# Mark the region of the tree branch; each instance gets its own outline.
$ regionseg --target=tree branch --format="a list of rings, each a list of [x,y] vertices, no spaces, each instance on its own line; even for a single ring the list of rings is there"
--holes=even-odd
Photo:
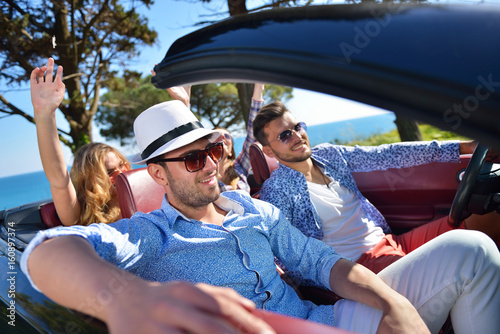
[[[45,32],[50,35],[52,35],[52,31],[44,26],[40,24],[35,20],[34,20],[33,16],[26,12],[15,3],[14,1],[10,0],[5,0],[10,6],[16,10],[23,16],[28,16],[28,19],[30,23],[39,29],[43,32]]]
[[[265,9],[270,8],[274,8],[291,3],[291,2],[296,3],[296,0],[277,0],[269,4],[265,4],[261,6],[254,8],[250,9],[246,9],[246,13],[251,13]],[[215,17],[223,15],[228,14],[232,15],[230,10],[226,11],[220,12],[215,12],[212,14],[208,14],[198,15],[201,17]],[[208,20],[206,21],[201,21],[195,24],[195,26],[197,26],[211,24],[218,22],[220,22],[220,20]],[[307,1],[303,6],[307,6],[311,4],[311,1]],[[229,0],[228,2],[228,7],[229,5]]]
[[[33,124],[35,124],[36,123],[34,117],[26,113],[15,106],[8,101],[4,96],[0,94],[0,101],[11,110],[0,109],[0,112],[5,113],[11,116],[16,115],[18,115],[24,118]],[[60,134],[64,134],[69,136],[69,133],[66,132],[62,130],[58,129],[59,135],[60,138],[62,138],[61,141],[65,142],[65,144],[69,142],[63,137]]]
[[[4,110],[0,111],[11,115],[19,115],[23,117],[35,125],[35,121],[34,117],[26,113],[15,106],[8,101],[4,96],[0,94],[0,101],[12,111]]]
[[[84,28],[82,36],[82,41],[85,43],[82,45],[85,45],[88,37],[88,35],[91,30],[94,26],[95,22],[97,22],[105,12],[104,8],[108,7],[109,10],[109,0],[106,0],[103,4],[103,5],[96,16],[95,14]],[[81,61],[81,59],[78,60]],[[101,47],[100,45],[99,48]]]

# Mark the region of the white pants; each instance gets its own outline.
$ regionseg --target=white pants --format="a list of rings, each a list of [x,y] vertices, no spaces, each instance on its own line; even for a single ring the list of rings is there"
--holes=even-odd
[[[453,230],[434,239],[392,264],[378,274],[387,284],[407,298],[413,304],[432,333],[438,333],[450,313],[455,334],[467,333],[500,334],[500,253],[492,240],[481,232],[466,230]],[[334,306],[336,325],[343,329],[361,333],[376,333],[382,315],[381,311],[350,300],[340,300]]]

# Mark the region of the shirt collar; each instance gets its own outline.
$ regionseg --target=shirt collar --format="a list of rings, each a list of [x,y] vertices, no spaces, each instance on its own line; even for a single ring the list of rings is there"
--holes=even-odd
[[[226,193],[230,193],[234,191],[227,191],[229,192],[224,192],[220,195],[219,199],[213,203],[225,211],[229,212],[233,212],[239,215],[244,215],[244,207],[234,198],[230,198],[226,196]],[[197,221],[187,217],[179,211],[170,205],[167,199],[167,196],[165,195],[162,202],[161,209],[166,216],[170,228],[180,219],[188,221]]]
[[[325,163],[316,156],[313,154],[312,153],[311,158],[315,164],[319,167],[320,167],[323,172],[327,172],[327,169]],[[303,175],[302,173],[298,171],[283,164],[279,164],[278,168],[281,168],[288,171],[289,173],[299,175]]]
[[[215,205],[227,212],[233,211],[235,213],[239,215],[243,215],[244,213],[244,207],[238,202],[234,199],[226,196],[231,192],[223,192],[217,201],[215,201]]]

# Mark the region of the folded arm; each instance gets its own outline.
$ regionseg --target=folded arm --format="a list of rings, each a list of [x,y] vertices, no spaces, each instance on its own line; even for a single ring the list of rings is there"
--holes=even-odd
[[[406,298],[393,290],[387,285],[376,275],[364,267],[348,260],[340,259],[332,268],[330,278],[330,284],[332,291],[338,295],[347,299],[353,300],[383,311],[383,315],[377,333],[429,333],[428,329],[416,310]]]

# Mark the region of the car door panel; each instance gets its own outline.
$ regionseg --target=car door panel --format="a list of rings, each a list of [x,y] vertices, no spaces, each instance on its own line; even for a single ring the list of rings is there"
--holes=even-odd
[[[467,166],[470,156],[461,156],[459,163],[433,163],[402,169],[389,169],[385,171],[378,171],[353,173],[359,189],[379,210],[384,216],[392,228],[399,229],[406,229],[415,227],[447,215],[459,184],[458,176]]]

